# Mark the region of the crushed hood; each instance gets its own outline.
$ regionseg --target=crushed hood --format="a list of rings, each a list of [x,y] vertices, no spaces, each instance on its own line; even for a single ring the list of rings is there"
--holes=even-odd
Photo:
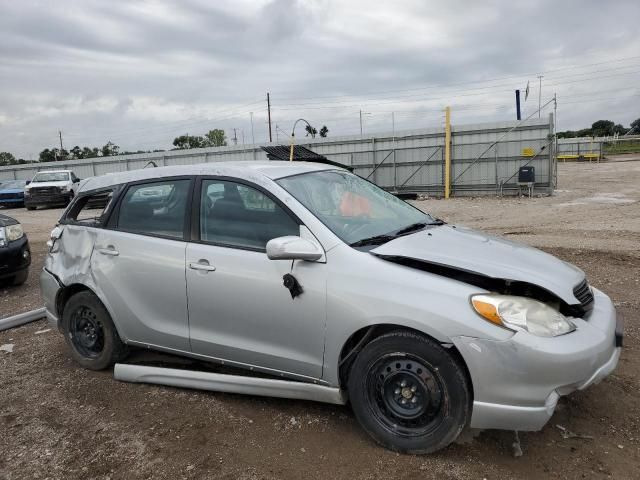
[[[492,278],[532,284],[555,294],[569,305],[580,303],[574,296],[573,288],[583,281],[585,276],[581,270],[553,256],[531,247],[492,236],[463,227],[444,225],[423,230],[410,235],[400,237],[371,250],[373,254],[384,257],[400,257],[458,269]]]

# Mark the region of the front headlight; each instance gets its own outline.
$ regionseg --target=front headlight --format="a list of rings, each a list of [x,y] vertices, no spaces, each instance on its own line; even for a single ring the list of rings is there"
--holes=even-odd
[[[16,224],[14,225],[10,225],[6,227],[5,226],[6,232],[6,237],[8,241],[14,241],[20,239],[24,234],[22,226],[20,224]]]
[[[517,331],[526,331],[534,335],[545,337],[553,337],[574,331],[576,327],[569,319],[553,308],[539,301],[524,297],[495,294],[481,294],[472,296],[471,300],[475,311],[485,319],[500,326]]]

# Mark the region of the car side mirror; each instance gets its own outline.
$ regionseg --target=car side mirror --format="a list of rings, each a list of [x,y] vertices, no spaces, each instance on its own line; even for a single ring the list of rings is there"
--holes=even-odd
[[[323,257],[323,251],[319,246],[312,242],[297,236],[285,236],[272,239],[266,244],[266,250],[268,258],[272,260],[297,260],[316,261]]]
[[[29,185],[31,182],[31,180],[26,180],[26,183],[24,184]]]
[[[73,181],[73,183],[77,183],[80,182],[81,179],[79,178],[75,178]]]

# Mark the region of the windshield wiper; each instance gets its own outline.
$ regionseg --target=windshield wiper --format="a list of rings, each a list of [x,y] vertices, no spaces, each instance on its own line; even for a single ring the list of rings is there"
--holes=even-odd
[[[351,247],[359,247],[373,245],[381,245],[399,237],[421,230],[430,225],[442,225],[446,223],[440,219],[436,219],[432,222],[417,222],[404,227],[392,234],[386,234],[378,235],[362,239],[350,244]]]
[[[411,224],[397,231],[394,236],[399,236],[417,231],[421,230],[429,224],[425,222],[416,222],[418,223]]]
[[[428,225],[442,225],[446,224],[446,222],[440,219],[436,218],[433,222],[428,223]]]
[[[392,240],[396,238],[396,235],[390,235],[384,234],[382,235],[378,235],[362,239],[350,244],[351,247],[360,247],[372,245],[381,245]]]

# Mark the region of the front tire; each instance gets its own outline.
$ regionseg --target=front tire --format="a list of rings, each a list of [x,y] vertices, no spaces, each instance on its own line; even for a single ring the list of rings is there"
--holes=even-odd
[[[26,206],[26,209],[30,211],[34,210],[37,208],[34,206]]]
[[[128,352],[127,346],[122,342],[107,310],[98,298],[91,292],[83,291],[72,296],[65,305],[62,317],[62,327],[66,341],[71,350],[72,358],[83,367],[92,370],[102,370],[125,358]]]
[[[432,453],[447,446],[457,438],[469,420],[471,407],[471,392],[465,369],[458,359],[435,341],[412,332],[398,331],[378,337],[365,346],[354,361],[349,374],[348,387],[349,397],[356,417],[364,429],[380,444],[389,449],[403,453],[418,454]]]

